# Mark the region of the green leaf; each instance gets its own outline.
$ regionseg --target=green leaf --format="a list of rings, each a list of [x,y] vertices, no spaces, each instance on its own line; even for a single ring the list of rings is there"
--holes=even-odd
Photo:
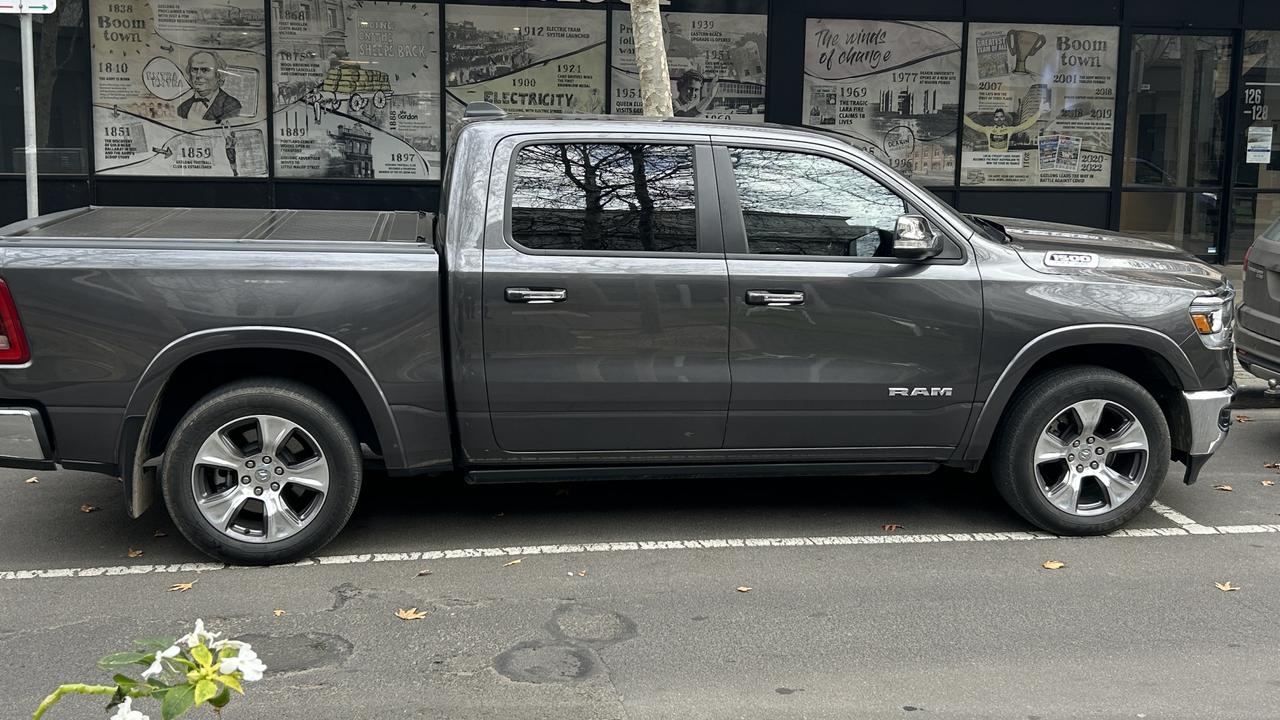
[[[230,689],[224,686],[219,693],[209,700],[210,705],[216,708],[221,708],[227,705],[231,699]]]
[[[155,637],[157,638],[142,638],[134,641],[135,645],[146,649],[161,650],[166,649],[176,644],[175,640],[170,638]]]
[[[214,697],[218,691],[215,683],[206,679],[202,679],[196,684],[194,694],[194,704],[198,706]]]
[[[161,707],[163,720],[171,720],[183,714],[194,705],[194,688],[190,683],[170,688],[166,693]]]
[[[113,676],[113,681],[120,687],[126,690],[128,690],[140,684],[140,682],[122,674],[117,674]]]
[[[240,680],[234,675],[219,675],[216,679],[223,684],[241,694],[244,693]]]
[[[109,655],[98,661],[98,665],[104,669],[110,669],[134,664],[149,665],[154,659],[155,653],[127,652],[122,652]]]
[[[198,645],[191,649],[191,655],[199,664],[202,668],[209,668],[212,664],[212,654],[206,646],[202,645]]]

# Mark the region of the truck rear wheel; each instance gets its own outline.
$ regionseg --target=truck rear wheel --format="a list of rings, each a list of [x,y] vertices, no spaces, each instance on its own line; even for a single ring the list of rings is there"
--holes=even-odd
[[[996,487],[1012,508],[1028,521],[1050,532],[1066,535],[1096,535],[1116,530],[1141,512],[1154,498],[1167,473],[1170,453],[1169,428],[1160,407],[1148,391],[1125,375],[1100,367],[1070,367],[1052,371],[1031,381],[1017,393],[999,430],[993,449],[991,468]]]
[[[257,565],[284,562],[313,553],[334,538],[351,517],[359,494],[362,468],[358,442],[349,422],[325,396],[304,385],[278,380],[253,380],[225,385],[206,396],[183,417],[170,437],[160,477],[167,509],[183,535],[201,551],[228,563]]]

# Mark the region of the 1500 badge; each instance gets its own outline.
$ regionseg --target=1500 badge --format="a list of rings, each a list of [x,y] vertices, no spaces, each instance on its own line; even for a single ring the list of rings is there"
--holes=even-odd
[[[1052,251],[1046,252],[1044,262],[1046,266],[1055,267],[1088,268],[1096,268],[1099,264],[1099,258],[1096,254],[1072,252]]]

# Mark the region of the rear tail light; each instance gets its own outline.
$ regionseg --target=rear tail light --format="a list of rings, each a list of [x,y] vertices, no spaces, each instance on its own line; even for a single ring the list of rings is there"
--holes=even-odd
[[[30,358],[29,348],[19,319],[16,307],[8,287],[4,281],[0,279],[0,365],[13,365],[26,363]]]

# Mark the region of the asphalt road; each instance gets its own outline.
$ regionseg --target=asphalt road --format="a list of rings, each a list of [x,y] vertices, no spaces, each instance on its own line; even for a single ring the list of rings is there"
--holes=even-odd
[[[139,637],[181,633],[192,618],[253,642],[270,668],[225,718],[821,718],[1280,718],[1280,474],[1262,465],[1280,460],[1280,410],[1250,410],[1194,487],[1171,474],[1159,497],[1163,513],[1148,509],[1121,538],[1042,538],[1004,507],[984,478],[946,472],[923,478],[638,483],[480,487],[380,478],[371,481],[351,525],[318,562],[279,568],[223,568],[192,552],[159,510],[130,522],[116,482],[82,473],[0,472],[0,655],[5,717],[24,717],[59,682],[107,679],[92,662]],[[49,718],[103,718],[97,698],[66,701]],[[393,612],[414,606],[430,614],[420,621],[400,621]],[[172,583],[195,581],[189,593],[166,592]],[[1222,593],[1213,584],[1230,580],[1240,591]],[[1067,563],[1060,571],[1040,567],[1049,558]]]

